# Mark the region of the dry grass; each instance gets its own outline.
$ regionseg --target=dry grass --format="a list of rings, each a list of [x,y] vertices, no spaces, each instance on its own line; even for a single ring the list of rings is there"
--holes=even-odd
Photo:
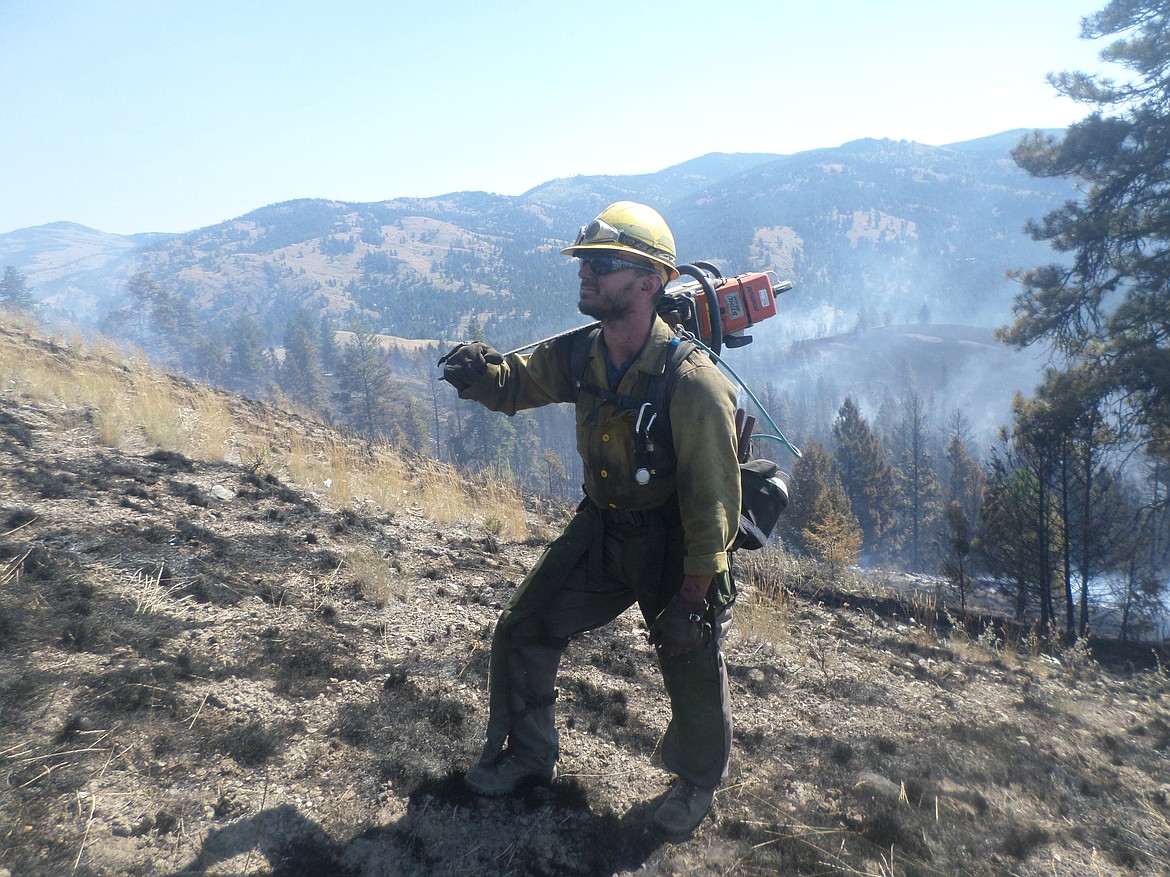
[[[392,598],[405,596],[406,590],[405,581],[397,575],[386,558],[372,549],[358,549],[347,554],[343,565],[348,569],[350,579],[355,583],[364,599],[378,606],[385,606]]]
[[[111,570],[106,572],[122,579],[118,587],[122,598],[133,604],[135,615],[152,615],[170,604],[183,602],[190,599],[184,596],[176,596],[184,586],[166,581],[164,575],[165,570],[161,566],[154,572],[139,570],[131,574],[118,573]]]
[[[346,441],[334,433],[317,439],[296,433],[290,438],[287,453],[275,452],[268,464],[268,468],[283,469],[290,479],[311,489],[327,492],[333,503],[343,508],[357,508],[367,504],[382,509],[407,509],[441,524],[476,522],[495,535],[518,540],[527,538],[528,524],[520,495],[512,486],[488,476],[473,476],[432,460],[420,458],[406,460],[391,447],[355,440]]]
[[[512,486],[489,477],[472,477],[429,459],[406,459],[391,447],[341,435],[305,418],[290,414],[279,425],[250,409],[234,407],[230,396],[163,374],[149,367],[143,359],[127,356],[106,343],[38,339],[6,316],[0,324],[0,392],[67,412],[59,421],[62,430],[86,423],[95,442],[112,449],[137,450],[144,446],[180,453],[196,461],[233,461],[286,478],[308,490],[325,494],[341,509],[367,506],[385,511],[410,510],[438,523],[474,522],[507,539],[524,540],[529,533],[521,496]]]
[[[137,441],[202,460],[225,460],[231,435],[231,417],[223,397],[203,387],[182,385],[149,367],[143,360],[122,356],[107,345],[88,346],[76,337],[68,342],[50,341],[43,344],[0,344],[0,372],[5,378],[5,391],[29,400],[79,412],[92,424],[93,438],[105,447],[125,448]]]
[[[792,596],[783,583],[783,579],[763,571],[758,567],[749,565],[740,584],[741,595],[736,604],[735,628],[743,638],[774,648],[791,638],[790,613]]]
[[[29,553],[27,552],[0,565],[0,586],[4,586],[12,582],[18,582],[23,564]]]

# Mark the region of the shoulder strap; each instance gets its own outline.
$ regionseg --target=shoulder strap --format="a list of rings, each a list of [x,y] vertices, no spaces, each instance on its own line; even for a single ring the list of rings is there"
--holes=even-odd
[[[593,343],[602,329],[598,327],[589,332],[582,333],[574,338],[570,356],[570,367],[574,388],[574,402],[583,391],[601,397],[605,403],[626,409],[640,410],[643,404],[650,403],[651,409],[657,416],[654,421],[654,430],[669,449],[674,447],[669,412],[669,400],[676,384],[680,366],[699,346],[689,339],[676,337],[672,341],[672,350],[668,358],[662,375],[650,380],[646,398],[638,398],[622,395],[599,387],[586,380],[589,354]]]
[[[652,381],[648,400],[663,421],[666,435],[671,438],[669,407],[669,401],[677,383],[680,366],[698,347],[692,340],[676,336],[672,341],[672,350],[667,360],[663,375]]]

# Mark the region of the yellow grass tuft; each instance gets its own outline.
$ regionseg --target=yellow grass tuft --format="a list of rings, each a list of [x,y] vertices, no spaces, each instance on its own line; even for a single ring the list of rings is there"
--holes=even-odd
[[[791,609],[791,593],[774,578],[758,576],[749,571],[741,585],[742,594],[736,603],[735,625],[739,635],[748,640],[774,648],[791,639],[790,619]]]
[[[472,523],[487,527],[495,535],[520,541],[529,534],[521,496],[513,486],[489,477],[467,476],[449,466],[427,459],[405,459],[392,447],[342,435],[300,416],[263,415],[230,396],[154,370],[140,358],[130,358],[103,342],[88,347],[76,338],[67,343],[37,338],[4,318],[0,325],[0,392],[62,410],[59,427],[67,430],[87,423],[95,443],[132,452],[145,446],[176,452],[198,461],[238,463],[254,471],[263,470],[326,497],[338,507],[389,511],[408,510],[439,523]]]
[[[386,558],[372,550],[356,550],[348,553],[345,558],[344,565],[348,570],[350,578],[354,581],[364,599],[378,606],[385,606],[392,598],[405,596],[406,592],[403,579],[397,576]]]

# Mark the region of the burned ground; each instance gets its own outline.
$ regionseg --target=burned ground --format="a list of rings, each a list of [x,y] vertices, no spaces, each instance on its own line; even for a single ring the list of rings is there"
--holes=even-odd
[[[98,444],[85,412],[6,393],[0,403],[0,875],[339,875],[462,874],[1143,875],[1163,874],[1170,847],[1170,686],[1162,666],[1097,660],[1081,648],[1045,655],[921,623],[869,600],[791,596],[746,574],[740,620],[727,648],[737,721],[732,769],[711,817],[687,843],[667,843],[650,831],[647,817],[671,783],[654,752],[668,715],[641,621],[634,613],[570,646],[560,681],[561,780],[499,801],[468,795],[460,774],[477,755],[486,719],[487,652],[494,616],[541,549],[542,538],[514,541],[470,523],[439,525],[412,508],[337,507],[330,498],[256,465],[201,461],[148,445],[116,451]],[[356,579],[353,564],[362,555],[384,560],[391,580],[375,592]],[[560,519],[533,506],[533,533],[553,533]],[[264,425],[257,406],[240,403],[233,410]]]

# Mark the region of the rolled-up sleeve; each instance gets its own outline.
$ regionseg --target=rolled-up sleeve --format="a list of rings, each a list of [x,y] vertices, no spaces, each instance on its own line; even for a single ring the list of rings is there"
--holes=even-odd
[[[741,494],[735,425],[736,391],[715,367],[691,367],[680,376],[670,403],[670,414],[677,461],[676,481],[686,546],[684,572],[689,575],[713,575],[728,570],[727,550],[738,528]]]

